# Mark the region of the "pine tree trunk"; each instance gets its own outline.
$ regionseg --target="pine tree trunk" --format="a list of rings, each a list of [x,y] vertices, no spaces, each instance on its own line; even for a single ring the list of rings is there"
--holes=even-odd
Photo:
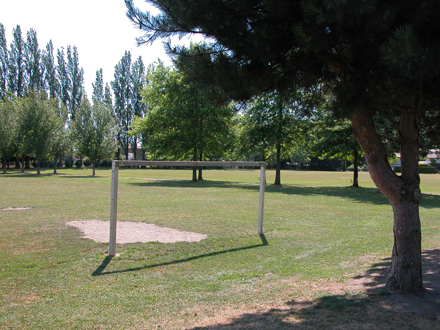
[[[353,180],[353,187],[359,187],[358,180],[358,153],[357,146],[355,146],[353,152],[354,161],[353,163],[354,167]]]
[[[418,293],[423,290],[421,259],[421,229],[418,204],[421,198],[420,183],[418,168],[418,136],[416,114],[409,112],[402,113],[400,120],[399,140],[401,147],[402,175],[398,176],[394,173],[387,159],[386,151],[379,136],[376,131],[372,117],[368,109],[357,109],[349,116],[352,123],[354,136],[364,151],[370,174],[376,186],[388,199],[392,206],[394,217],[394,242],[391,266],[387,282],[387,287],[392,290],[399,290]]]
[[[419,216],[419,208],[418,203],[407,201],[393,206],[394,216],[394,243],[392,255],[392,264],[388,276],[387,285],[390,289],[414,292],[418,292],[423,289],[421,259],[421,228]]]

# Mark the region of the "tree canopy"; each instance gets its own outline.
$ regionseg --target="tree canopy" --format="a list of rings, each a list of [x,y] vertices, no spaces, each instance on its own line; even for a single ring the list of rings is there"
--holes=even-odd
[[[149,110],[144,119],[138,117],[133,125],[132,134],[140,133],[145,136],[148,143],[148,151],[152,157],[182,160],[186,159],[201,160],[205,157],[214,157],[220,154],[228,134],[229,120],[232,116],[231,108],[224,106],[219,106],[210,99],[207,94],[202,93],[195,82],[189,80],[187,76],[180,72],[164,66],[162,62],[147,76],[147,85],[141,93],[145,103],[149,105]],[[200,170],[198,179],[202,179]],[[197,181],[195,174],[192,180]]]

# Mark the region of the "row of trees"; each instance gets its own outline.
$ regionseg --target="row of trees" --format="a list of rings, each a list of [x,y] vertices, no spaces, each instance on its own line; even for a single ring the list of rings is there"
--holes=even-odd
[[[69,126],[66,125],[67,119],[67,108],[56,99],[48,97],[45,92],[30,90],[25,98],[12,97],[0,101],[0,138],[2,142],[0,146],[0,152],[3,162],[3,172],[6,172],[6,164],[8,156],[18,156],[22,161],[22,171],[27,166],[24,162],[29,162],[30,156],[36,157],[37,173],[40,174],[40,161],[50,157],[54,159],[54,170],[56,174],[58,161],[67,155],[75,153],[79,156],[88,156],[93,163],[94,170],[96,160],[109,158],[113,156],[117,147],[115,139],[117,132],[117,127],[110,107],[104,102],[94,102],[92,106],[87,99],[83,98],[76,111],[76,116],[74,120],[70,120]]]
[[[52,41],[49,41],[44,50],[40,50],[37,37],[37,33],[33,28],[26,32],[26,41],[18,24],[13,30],[13,39],[8,50],[5,27],[0,22],[0,99],[5,99],[9,95],[13,95],[20,98],[26,96],[30,90],[40,91],[41,90],[45,91],[51,99],[59,98],[64,106],[68,109],[70,117],[74,118],[76,109],[79,105],[84,95],[83,80],[84,75],[83,70],[79,65],[78,51],[76,47],[67,46],[66,53],[63,47],[55,53]]]
[[[275,184],[281,184],[281,160],[308,163],[312,154],[323,155],[323,150],[329,150],[329,157],[338,156],[342,159],[347,159],[345,139],[351,135],[346,125],[345,132],[328,133],[327,122],[322,119],[323,113],[328,113],[322,105],[324,100],[311,91],[299,90],[286,96],[276,92],[266,93],[251,100],[246,106],[239,109],[230,102],[220,106],[216,101],[220,96],[217,89],[209,89],[189,79],[187,75],[160,62],[149,67],[147,75],[142,77],[146,82],[143,87],[139,87],[138,108],[146,108],[147,103],[150,111],[130,114],[134,122],[127,121],[127,130],[123,135],[116,119],[119,114],[112,114],[112,100],[109,86],[104,87],[101,69],[97,71],[93,86],[92,105],[84,98],[77,108],[75,118],[69,118],[67,108],[55,98],[44,99],[44,94],[32,93],[24,98],[13,98],[2,103],[2,114],[5,137],[1,154],[6,156],[19,154],[22,159],[32,155],[36,157],[38,167],[40,159],[49,157],[54,160],[55,172],[59,159],[74,152],[79,156],[89,157],[94,166],[96,160],[114,157],[117,137],[128,137],[133,142],[140,138],[142,147],[150,159],[195,160],[221,159],[238,160],[259,160],[276,163],[276,173]],[[46,128],[52,132],[45,135],[38,133],[34,138],[43,137],[41,141],[27,142],[34,147],[22,147],[21,136],[33,127],[41,128],[40,122],[28,122],[24,105],[30,102],[50,119],[41,122],[48,125],[53,122],[58,124]],[[135,109],[136,104],[127,98],[124,110],[126,114]],[[338,145],[331,143],[324,147],[324,139],[343,139]],[[193,172],[193,180],[203,180],[202,169]],[[117,68],[130,56],[127,52]],[[19,128],[14,135],[11,131],[18,124]],[[116,79],[113,83],[117,88],[121,85]],[[41,144],[41,151],[35,152],[36,146]],[[298,159],[298,154],[304,154],[306,159]],[[15,117],[8,118],[8,114]]]
[[[112,138],[116,141],[127,158],[129,146],[135,151],[138,144],[137,137],[128,135],[128,130],[133,121],[135,116],[143,117],[147,105],[141,102],[140,90],[145,82],[145,67],[141,57],[132,63],[130,52],[126,52],[119,63],[115,66],[114,79],[110,84],[104,84],[102,69],[96,71],[96,78],[93,86],[92,105],[88,100],[84,89],[83,70],[79,64],[78,51],[76,47],[67,46],[66,51],[63,47],[55,51],[51,40],[43,51],[39,49],[37,34],[33,28],[29,30],[24,38],[19,24],[14,28],[12,34],[13,38],[8,48],[5,27],[0,22],[0,97],[2,109],[3,127],[1,134],[11,139],[17,139],[11,143],[3,143],[1,154],[4,165],[6,158],[17,157],[16,166],[20,165],[18,158],[27,160],[24,166],[29,167],[29,157],[42,158],[43,154],[36,154],[33,148],[24,148],[19,140],[24,133],[16,134],[10,133],[15,129],[19,130],[28,129],[36,133],[32,123],[25,120],[25,105],[30,102],[34,104],[34,108],[46,113],[56,114],[57,120],[63,123],[54,126],[62,126],[63,130],[59,129],[54,136],[58,136],[62,141],[65,136],[70,136],[69,142],[62,143],[66,146],[62,152],[91,158],[89,148],[84,149],[79,145],[72,143],[79,138],[72,139],[77,124],[83,120],[82,116],[90,111],[94,114],[110,113],[114,126],[103,134],[116,133]],[[46,151],[45,157],[62,157]],[[16,125],[6,127],[6,123],[16,120]],[[111,153],[105,157],[114,158],[115,150]],[[52,109],[46,112],[40,109]],[[23,126],[25,121],[27,126]]]

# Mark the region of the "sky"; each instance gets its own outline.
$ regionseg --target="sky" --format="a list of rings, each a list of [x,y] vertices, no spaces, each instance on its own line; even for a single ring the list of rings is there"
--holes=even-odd
[[[109,83],[113,80],[114,68],[128,49],[131,53],[133,62],[141,55],[146,67],[159,58],[168,65],[172,63],[163,48],[163,43],[159,39],[152,45],[137,46],[136,37],[142,36],[142,32],[126,17],[126,9],[124,0],[0,0],[0,22],[5,26],[8,49],[10,49],[13,28],[18,24],[21,28],[23,37],[26,41],[26,33],[31,27],[36,31],[40,50],[45,49],[48,42],[52,40],[54,47],[55,55],[58,48],[70,46],[77,46],[80,66],[84,68],[84,86],[90,100],[92,93],[92,84],[95,80],[97,70],[102,68],[104,81]],[[154,13],[158,10],[141,0],[134,0],[135,5],[144,11],[150,10]]]

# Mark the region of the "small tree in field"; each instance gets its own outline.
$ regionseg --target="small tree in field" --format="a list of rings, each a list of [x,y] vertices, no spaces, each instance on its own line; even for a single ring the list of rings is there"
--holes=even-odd
[[[46,94],[31,90],[28,94],[28,96],[20,100],[20,109],[19,140],[20,149],[23,156],[28,155],[35,155],[37,162],[37,174],[40,174],[40,161],[49,153],[50,143],[54,137],[57,127],[60,123],[57,115],[58,107],[56,103],[51,100],[48,100]]]
[[[76,148],[81,156],[87,157],[92,161],[93,167],[93,177],[95,174],[96,160],[101,159],[111,158],[116,150],[117,146],[116,137],[117,131],[115,121],[113,117],[111,108],[104,102],[95,102],[92,106],[86,98],[81,103],[77,110],[75,118],[71,125],[72,135]]]

